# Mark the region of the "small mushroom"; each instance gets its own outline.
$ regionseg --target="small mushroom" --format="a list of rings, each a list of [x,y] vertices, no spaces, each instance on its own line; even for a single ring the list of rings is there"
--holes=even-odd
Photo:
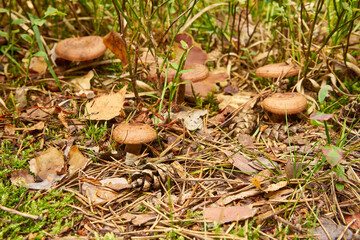
[[[307,100],[302,94],[293,92],[286,92],[284,93],[276,93],[269,97],[265,99],[262,103],[263,108],[268,111],[272,113],[273,113],[272,120],[276,122],[277,122],[282,120],[286,114],[289,115],[299,113],[303,111],[307,108]]]
[[[56,55],[61,58],[71,61],[86,61],[94,59],[99,57],[103,55],[106,51],[106,47],[103,42],[103,38],[99,36],[86,36],[84,37],[70,38],[62,40],[56,45],[55,50]]]
[[[195,82],[200,81],[204,79],[209,75],[209,71],[207,67],[206,66],[201,64],[196,63],[189,65],[185,65],[183,69],[186,70],[193,69],[193,71],[186,72],[181,75],[181,80],[184,81],[190,81]],[[176,70],[171,68],[169,68],[167,75],[167,81],[171,83],[174,79],[176,74]],[[157,80],[156,71],[155,69],[152,69],[149,74],[150,81],[151,80]],[[162,72],[160,77],[160,81],[164,82],[166,76],[164,72]]]
[[[281,78],[287,77],[294,76],[298,74],[300,70],[298,66],[294,65],[290,65],[286,63],[277,63],[275,64],[269,64],[259,68],[255,71],[255,76],[260,77],[278,78],[283,79]]]
[[[181,81],[186,81],[197,82],[201,81],[205,79],[209,76],[209,71],[207,67],[205,65],[197,63],[193,63],[195,64],[191,64],[185,65],[183,69],[186,70],[193,69],[193,71],[189,71],[182,74],[180,80]],[[186,85],[182,84],[178,87],[178,93],[177,100],[178,98],[178,103],[180,103],[184,101],[185,93],[185,86]],[[169,68],[167,75],[167,80],[168,82],[172,82],[175,78],[176,72],[176,70]],[[157,81],[156,70],[152,69],[149,74],[149,79],[153,81]],[[162,82],[164,82],[166,77],[165,73],[161,73],[160,80]]]
[[[156,131],[151,127],[145,124],[141,123],[122,123],[115,128],[113,132],[113,139],[122,144],[126,144],[125,151],[137,155],[139,155],[141,151],[141,143],[147,143],[151,142],[156,139],[157,135]]]

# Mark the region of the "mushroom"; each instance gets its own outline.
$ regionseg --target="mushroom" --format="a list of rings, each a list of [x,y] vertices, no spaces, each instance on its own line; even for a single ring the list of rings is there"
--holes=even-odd
[[[84,37],[70,38],[62,40],[56,45],[55,50],[56,55],[61,58],[71,61],[86,61],[94,59],[99,57],[103,55],[106,51],[106,47],[103,42],[103,38],[99,36],[86,36]]]
[[[260,77],[279,78],[294,76],[298,74],[300,70],[298,66],[294,65],[290,65],[286,63],[278,63],[274,64],[269,64],[259,68],[255,71],[255,76]]]
[[[266,65],[257,69],[255,72],[255,76],[260,77],[276,78],[278,79],[276,83],[274,83],[275,85],[284,90],[287,89],[287,83],[290,81],[287,79],[283,79],[283,78],[297,75],[298,74],[300,70],[298,66],[294,65],[295,64],[290,65],[286,63],[275,63],[277,64],[272,64]]]
[[[272,120],[276,122],[283,120],[285,115],[289,115],[299,113],[303,111],[307,108],[307,100],[302,94],[293,92],[287,92],[283,93],[276,93],[269,97],[265,99],[262,103],[263,108],[268,111],[272,113],[273,113]]]
[[[113,132],[113,139],[122,144],[126,144],[125,151],[137,155],[139,155],[141,151],[141,143],[148,143],[156,139],[157,135],[156,131],[151,127],[145,124],[141,123],[122,123],[115,128]]]
[[[193,71],[189,71],[182,74],[180,80],[181,81],[186,81],[197,82],[201,81],[205,79],[209,76],[209,71],[207,67],[205,65],[197,63],[193,63],[195,64],[189,64],[185,65],[183,69],[186,70],[193,69]],[[185,86],[184,84],[180,84],[178,88],[177,99],[179,104],[180,103],[184,101],[185,93]],[[167,73],[167,82],[171,82],[175,79],[176,71],[170,67]],[[152,69],[149,74],[149,79],[153,81],[157,81],[156,70]],[[161,73],[160,77],[160,81],[164,83],[166,77],[165,73]]]

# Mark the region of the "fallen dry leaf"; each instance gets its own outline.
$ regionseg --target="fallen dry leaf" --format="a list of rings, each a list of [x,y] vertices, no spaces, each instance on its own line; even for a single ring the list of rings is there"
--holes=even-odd
[[[29,66],[29,71],[41,75],[45,74],[45,73],[47,69],[47,64],[44,57],[38,57],[36,56],[31,58]]]
[[[249,197],[257,195],[263,192],[257,189],[251,189],[240,193],[228,196],[225,197],[218,200],[218,202],[222,204],[223,205],[225,205],[233,201],[238,200],[244,199]]]
[[[146,224],[150,224],[154,221],[156,220],[157,216],[158,215],[150,213],[142,214],[137,214],[137,215],[129,213],[125,213],[120,216],[128,221],[131,221],[134,225],[139,226]]]
[[[264,196],[272,200],[285,200],[290,195],[294,193],[294,189],[290,188],[288,189],[284,189],[273,192],[266,193]]]
[[[63,154],[62,152],[53,147],[50,147],[49,149],[44,152],[39,156],[33,159],[31,159],[29,163],[30,167],[30,171],[41,178],[43,180],[47,179],[47,177],[51,174],[56,174],[61,171],[64,167],[65,164]]]
[[[352,215],[346,216],[345,219],[345,223],[348,224],[354,220],[355,219],[357,220],[351,225],[349,226],[352,228],[356,230],[360,229],[360,213],[357,212]]]
[[[248,164],[255,169],[260,170],[267,169],[272,169],[276,168],[278,164],[273,161],[271,161],[268,159],[264,157],[257,157],[257,158],[253,160]]]
[[[121,61],[124,67],[125,66],[128,64],[127,59],[126,45],[123,39],[120,34],[112,30],[103,38],[103,42],[107,48],[109,48],[111,52],[113,52]]]
[[[116,93],[112,93],[98,97],[87,103],[85,112],[87,116],[86,118],[90,120],[109,120],[119,115],[120,114],[123,107],[127,85],[120,90],[120,91]]]
[[[84,182],[81,186],[81,191],[84,196],[85,196],[94,203],[98,203],[103,202],[103,199],[102,199],[96,195],[97,186],[90,184],[86,182]]]
[[[100,183],[104,186],[116,191],[121,191],[119,190],[127,189],[131,188],[131,186],[125,178],[110,178],[101,180],[100,179]]]
[[[12,124],[6,124],[4,127],[4,131],[6,135],[11,136],[15,135],[15,130],[16,130],[14,125]]]
[[[110,200],[114,198],[119,195],[117,193],[109,190],[98,188],[97,188],[95,193],[97,197],[101,198],[101,199],[106,201],[109,200]]]
[[[45,123],[42,121],[39,122],[32,126],[28,128],[25,128],[22,130],[27,131],[32,131],[39,130],[43,130],[45,126]]]
[[[236,94],[232,95],[228,95],[220,94],[217,95],[217,99],[219,102],[219,107],[220,109],[224,109],[226,108],[232,111],[236,110],[237,109],[241,106],[249,101],[255,94],[251,92],[245,92],[241,91]],[[254,103],[256,102],[255,100]]]
[[[29,189],[40,190],[48,190],[52,188],[57,182],[63,179],[66,175],[66,174],[61,175],[53,174],[49,174],[48,177],[44,181],[40,182],[29,183],[29,184],[25,186],[25,187]]]
[[[51,116],[55,111],[55,107],[48,107],[50,108],[39,106],[40,107],[36,108],[27,109],[25,113],[21,113],[21,118],[25,119],[34,120],[45,120]]]
[[[13,185],[19,186],[23,185],[24,186],[28,186],[30,182],[31,183],[34,183],[35,181],[33,175],[29,174],[27,169],[23,169],[19,170],[15,170],[12,172],[10,180]]]
[[[68,161],[69,167],[69,174],[71,175],[77,171],[78,169],[82,169],[85,167],[88,160],[81,152],[78,148],[77,146],[73,146],[70,148],[69,155],[69,163]]]
[[[323,217],[319,219],[321,220],[322,224],[331,238],[331,240],[337,240],[338,238],[346,228],[344,225],[338,225],[336,224],[332,221]],[[328,238],[325,232],[322,227],[323,226],[318,226],[313,232],[316,237],[316,239],[321,240],[328,240]],[[351,230],[347,229],[345,233],[341,239],[354,239],[353,237],[353,233]]]
[[[247,134],[243,134],[239,133],[238,135],[237,133],[237,142],[242,146],[248,148],[255,148],[254,142],[255,140],[255,138]]]
[[[27,99],[27,93],[29,89],[26,87],[20,87],[16,88],[16,89],[14,98],[17,104],[17,108],[20,109],[25,108],[27,105],[28,104]]]
[[[234,86],[230,84],[228,84],[228,85],[224,87],[224,92],[228,94],[234,94],[239,92],[239,88],[236,86]]]
[[[172,116],[172,119],[177,118],[180,119],[184,120],[184,125],[188,130],[193,131],[198,129],[202,130],[204,129],[203,122],[202,118],[200,118],[208,113],[208,111],[206,110],[196,110],[192,111],[182,111],[176,114],[174,114],[174,118]]]
[[[90,80],[94,77],[94,73],[91,69],[88,73],[83,76],[72,79],[71,82],[73,84],[77,91],[83,90],[87,90],[91,88]]]
[[[208,220],[213,221],[219,223],[228,223],[228,222],[244,220],[254,216],[258,210],[254,209],[253,209],[248,206],[237,206],[235,207],[226,207],[210,208],[206,208],[204,211],[204,217]]]
[[[258,172],[258,171],[250,166],[249,167],[249,163],[250,161],[239,153],[234,153],[230,151],[226,150],[222,150],[222,152],[224,152],[228,158],[228,160],[230,163],[241,171],[246,172]]]
[[[286,181],[281,181],[275,184],[271,184],[264,189],[262,190],[267,193],[269,192],[273,192],[278,190],[286,186],[287,186],[288,182]]]

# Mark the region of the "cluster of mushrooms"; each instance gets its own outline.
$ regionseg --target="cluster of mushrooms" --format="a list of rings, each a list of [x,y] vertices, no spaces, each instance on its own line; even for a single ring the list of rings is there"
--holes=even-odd
[[[265,99],[262,103],[262,107],[266,110],[272,113],[271,119],[275,122],[279,122],[283,120],[285,115],[290,115],[299,113],[307,109],[307,100],[304,95],[296,92],[285,92],[283,93],[276,93]],[[292,65],[285,63],[278,63],[274,64],[270,64],[259,68],[255,71],[255,76],[259,77],[283,79],[285,77],[295,76],[299,73],[300,69],[296,65]]]
[[[63,59],[71,61],[90,61],[103,55],[107,48],[104,43],[102,37],[98,36],[87,36],[85,37],[69,38],[61,41],[56,45],[55,50],[56,56]],[[142,143],[148,143],[154,141],[157,136],[156,131],[151,127],[145,124],[139,123],[122,123],[113,130],[113,139],[119,143],[126,144],[125,151],[136,155],[141,154],[141,149]],[[262,104],[264,109],[272,113],[272,120],[277,122],[282,119],[287,115],[295,114],[304,111],[307,106],[307,100],[302,94],[293,92],[287,92],[283,93],[276,93],[264,100]],[[283,79],[285,77],[293,76],[299,74],[299,68],[294,65],[290,65],[286,63],[280,63],[276,64],[270,64],[260,68],[255,71],[255,76],[259,77]],[[185,65],[183,69],[194,69],[193,71],[185,73],[181,75],[181,80],[195,82],[205,79],[210,74],[208,69],[204,64],[196,64]],[[170,68],[167,75],[167,81],[173,81],[175,77],[176,71]],[[155,71],[151,71],[149,74],[150,79],[157,80]],[[165,81],[165,75],[163,72],[158,80]]]

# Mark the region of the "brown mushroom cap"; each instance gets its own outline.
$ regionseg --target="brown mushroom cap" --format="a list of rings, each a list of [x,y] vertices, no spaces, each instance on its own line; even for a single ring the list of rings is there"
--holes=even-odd
[[[203,64],[193,63],[195,64],[191,64],[185,65],[183,69],[186,70],[193,69],[193,71],[186,72],[182,74],[181,79],[181,80],[186,81],[197,82],[203,80],[208,77],[209,73],[209,72],[208,68],[204,65]],[[167,75],[167,81],[171,83],[174,79],[176,74],[176,70],[169,68]],[[156,74],[156,70],[154,69],[150,71],[150,78],[151,80],[155,80],[157,79]],[[165,73],[161,73],[161,75],[160,79],[162,82],[165,81]]]
[[[191,69],[195,69],[192,71],[186,72],[182,74],[182,80],[185,81],[197,82],[203,80],[208,77],[209,73],[209,71],[207,67],[205,65],[197,63],[192,63],[194,64],[188,64],[184,66],[185,71],[186,70]]]
[[[61,41],[56,45],[55,50],[56,55],[64,59],[71,61],[85,61],[94,59],[104,54],[106,50],[106,46],[104,45],[102,37],[98,36],[84,36],[86,37],[71,38],[65,39]]]
[[[275,63],[277,64],[272,64],[266,65],[257,69],[255,72],[255,76],[260,77],[278,78],[279,77],[288,77],[293,76],[298,74],[300,70],[298,66],[294,65],[290,65],[286,63]]]
[[[290,114],[295,114],[301,112],[305,110],[307,106],[307,100],[302,94],[293,92],[288,92],[284,93],[276,93],[269,97],[264,100],[262,104],[263,108],[269,112],[281,115]]]
[[[136,144],[147,143],[152,141],[156,139],[157,135],[156,131],[151,127],[145,124],[139,123],[122,123],[115,128],[113,132],[113,139],[120,143],[125,144]]]

